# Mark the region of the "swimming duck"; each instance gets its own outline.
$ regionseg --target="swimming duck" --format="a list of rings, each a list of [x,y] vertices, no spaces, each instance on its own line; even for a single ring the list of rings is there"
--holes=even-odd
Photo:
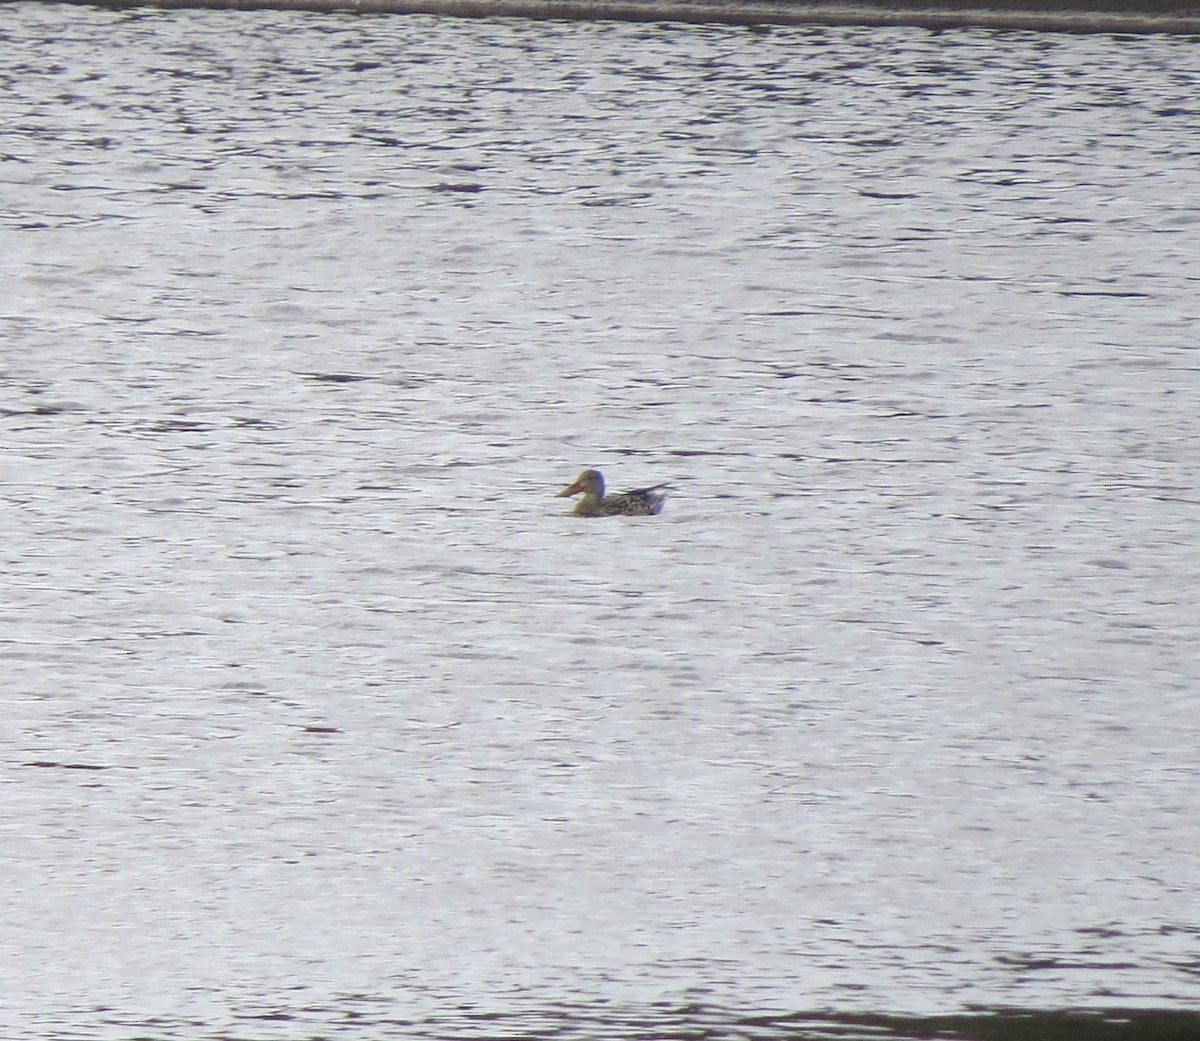
[[[666,495],[661,485],[606,496],[604,478],[599,470],[589,469],[582,472],[575,482],[559,493],[557,497],[567,497],[582,493],[582,497],[573,510],[574,515],[588,517],[611,516],[640,516],[655,515],[661,512]]]

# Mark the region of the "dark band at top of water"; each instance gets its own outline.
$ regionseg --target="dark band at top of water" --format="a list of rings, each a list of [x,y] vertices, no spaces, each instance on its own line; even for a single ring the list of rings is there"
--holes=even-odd
[[[580,0],[56,0],[60,2],[117,7],[153,5],[162,8],[272,9],[328,12],[389,13],[422,13],[464,17],[521,17],[555,19],[598,19],[760,25],[909,25],[930,28],[976,27],[1076,32],[1200,34],[1200,5],[1193,0],[1151,0],[1136,4],[1112,0],[832,0]]]

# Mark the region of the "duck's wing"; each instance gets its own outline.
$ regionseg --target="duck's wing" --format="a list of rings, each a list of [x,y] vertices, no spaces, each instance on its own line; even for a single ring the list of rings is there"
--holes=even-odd
[[[606,498],[606,506],[611,502],[612,512],[630,515],[655,515],[661,512],[666,495],[666,485],[659,485],[630,491]]]

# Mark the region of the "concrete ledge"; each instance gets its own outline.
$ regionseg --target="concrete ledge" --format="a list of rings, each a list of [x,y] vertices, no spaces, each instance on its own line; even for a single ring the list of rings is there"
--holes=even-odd
[[[491,0],[52,0],[52,2],[115,8],[154,7],[165,9],[293,10],[315,12],[430,14],[457,17],[517,17],[537,19],[705,23],[743,25],[807,25],[915,26],[935,29],[965,27],[1093,33],[1163,33],[1200,35],[1200,6],[1151,0],[1138,6],[1101,1],[1087,7],[1075,0],[1045,5],[1005,0],[979,6],[959,6],[948,3],[893,3],[869,0],[850,3],[830,2],[772,2],[761,0]]]

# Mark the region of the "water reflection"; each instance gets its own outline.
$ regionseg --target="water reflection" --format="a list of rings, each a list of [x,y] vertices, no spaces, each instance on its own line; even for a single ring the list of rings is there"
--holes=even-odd
[[[1196,1015],[1174,1010],[1118,1009],[1107,1011],[976,1010],[956,1015],[914,1017],[806,1012],[741,1016],[697,1004],[632,1010],[599,1006],[560,1007],[516,1014],[467,1005],[450,1015],[426,1021],[393,1018],[380,1013],[380,1002],[356,995],[336,1008],[274,1009],[242,1013],[236,1020],[258,1037],[297,1036],[295,1032],[314,1027],[328,1030],[330,1022],[344,1022],[329,1037],[370,1036],[370,1031],[403,1031],[405,1036],[417,1038],[465,1038],[493,1041],[503,1038],[551,1036],[580,1041],[617,1036],[634,1041],[702,1037],[718,1039],[751,1037],[774,1041],[911,1041],[933,1037],[962,1041],[1023,1041],[1031,1037],[1052,1037],[1060,1041],[1142,1041],[1193,1036]],[[180,1029],[197,1026],[163,1017],[139,1022],[107,1019],[106,1026],[147,1030],[157,1036],[178,1037]]]
[[[978,1014],[938,1028],[1018,1031],[1024,1020],[991,1009],[1195,1009],[1194,711],[1196,624],[1194,352],[1194,53],[1187,40],[814,29],[758,34],[712,29],[9,6],[0,108],[9,132],[0,416],[6,430],[4,668],[12,697],[2,945],[10,955],[3,993],[22,993],[21,1033],[244,1037],[564,1034],[787,1036],[918,1030],[917,1016]],[[670,480],[670,509],[647,522],[580,522],[553,495],[585,465],[635,486]],[[1088,1028],[1124,1030],[1117,1010]]]

